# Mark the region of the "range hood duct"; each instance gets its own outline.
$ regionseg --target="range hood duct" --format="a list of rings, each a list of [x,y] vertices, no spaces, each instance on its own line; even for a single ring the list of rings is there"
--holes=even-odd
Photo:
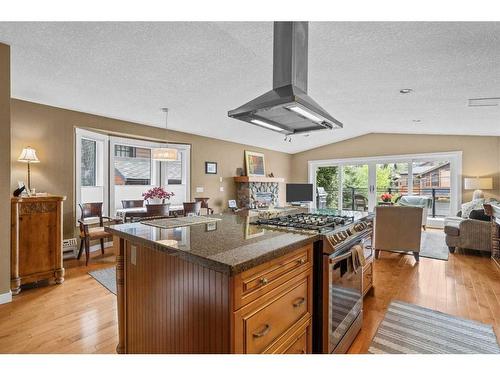
[[[274,22],[273,76],[273,89],[251,101],[229,112],[227,116],[288,135],[327,129],[342,128],[343,124],[326,112],[323,108],[307,95],[308,65],[308,22]]]

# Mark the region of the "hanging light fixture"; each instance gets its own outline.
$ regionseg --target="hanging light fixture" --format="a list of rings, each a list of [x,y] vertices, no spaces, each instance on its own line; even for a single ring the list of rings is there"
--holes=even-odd
[[[152,159],[158,161],[176,161],[178,157],[178,150],[174,148],[156,148],[152,149]],[[165,112],[165,120],[166,118],[165,126],[165,130],[167,130],[168,122],[168,108],[162,108],[162,111]]]

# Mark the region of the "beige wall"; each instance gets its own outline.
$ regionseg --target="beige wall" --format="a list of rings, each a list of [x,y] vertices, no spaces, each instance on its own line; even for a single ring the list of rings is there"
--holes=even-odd
[[[12,167],[11,188],[15,187],[18,180],[26,180],[26,165],[17,162],[17,158],[22,148],[29,145],[35,148],[41,163],[32,166],[32,184],[39,192],[43,191],[68,196],[64,208],[64,230],[65,238],[71,236],[74,231],[75,202],[74,191],[74,127],[102,130],[106,132],[172,142],[191,144],[191,197],[204,196],[210,197],[210,205],[219,211],[227,206],[227,200],[235,198],[236,190],[232,177],[236,174],[236,168],[244,168],[244,150],[252,150],[265,153],[267,173],[273,172],[276,177],[290,178],[291,155],[287,154],[224,141],[127,122],[13,99],[11,103],[12,109],[12,146],[11,157]],[[218,175],[205,175],[205,161],[213,161],[218,163]],[[204,193],[195,193],[195,187],[204,186]],[[220,186],[224,186],[224,192],[219,191]],[[223,182],[219,183],[219,177],[223,177]]]
[[[499,182],[500,164],[500,137],[460,136],[392,134],[369,134],[344,141],[328,145],[293,155],[292,160],[293,169],[291,177],[293,182],[306,182],[308,177],[308,160],[316,160],[394,155],[455,151],[462,151],[463,176],[494,176],[494,190],[486,192],[489,197],[500,198],[500,186]],[[463,191],[463,201],[470,200],[472,193],[468,191]]]
[[[10,181],[10,143],[11,139],[10,114],[10,47],[0,43],[0,181],[3,181],[0,185],[0,283],[0,295],[10,291],[10,185],[5,182]]]

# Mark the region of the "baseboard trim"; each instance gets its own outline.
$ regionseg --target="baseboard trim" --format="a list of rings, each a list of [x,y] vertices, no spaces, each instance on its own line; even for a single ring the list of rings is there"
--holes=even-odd
[[[1,294],[0,295],[0,304],[4,304],[9,303],[12,301],[12,293],[9,289],[9,292]]]
[[[101,251],[100,243],[90,246],[90,253]],[[112,241],[108,241],[104,243],[104,247],[105,249],[113,246],[113,242]],[[73,249],[73,257],[76,258],[78,254],[79,248],[75,248],[77,249]],[[83,249],[83,253],[85,252]]]

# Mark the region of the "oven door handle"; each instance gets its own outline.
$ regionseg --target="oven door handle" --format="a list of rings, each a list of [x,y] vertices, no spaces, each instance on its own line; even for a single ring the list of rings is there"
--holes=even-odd
[[[352,252],[350,249],[347,253],[340,256],[331,258],[329,259],[329,263],[332,264],[338,262],[342,260],[347,259],[350,257],[352,257]]]

